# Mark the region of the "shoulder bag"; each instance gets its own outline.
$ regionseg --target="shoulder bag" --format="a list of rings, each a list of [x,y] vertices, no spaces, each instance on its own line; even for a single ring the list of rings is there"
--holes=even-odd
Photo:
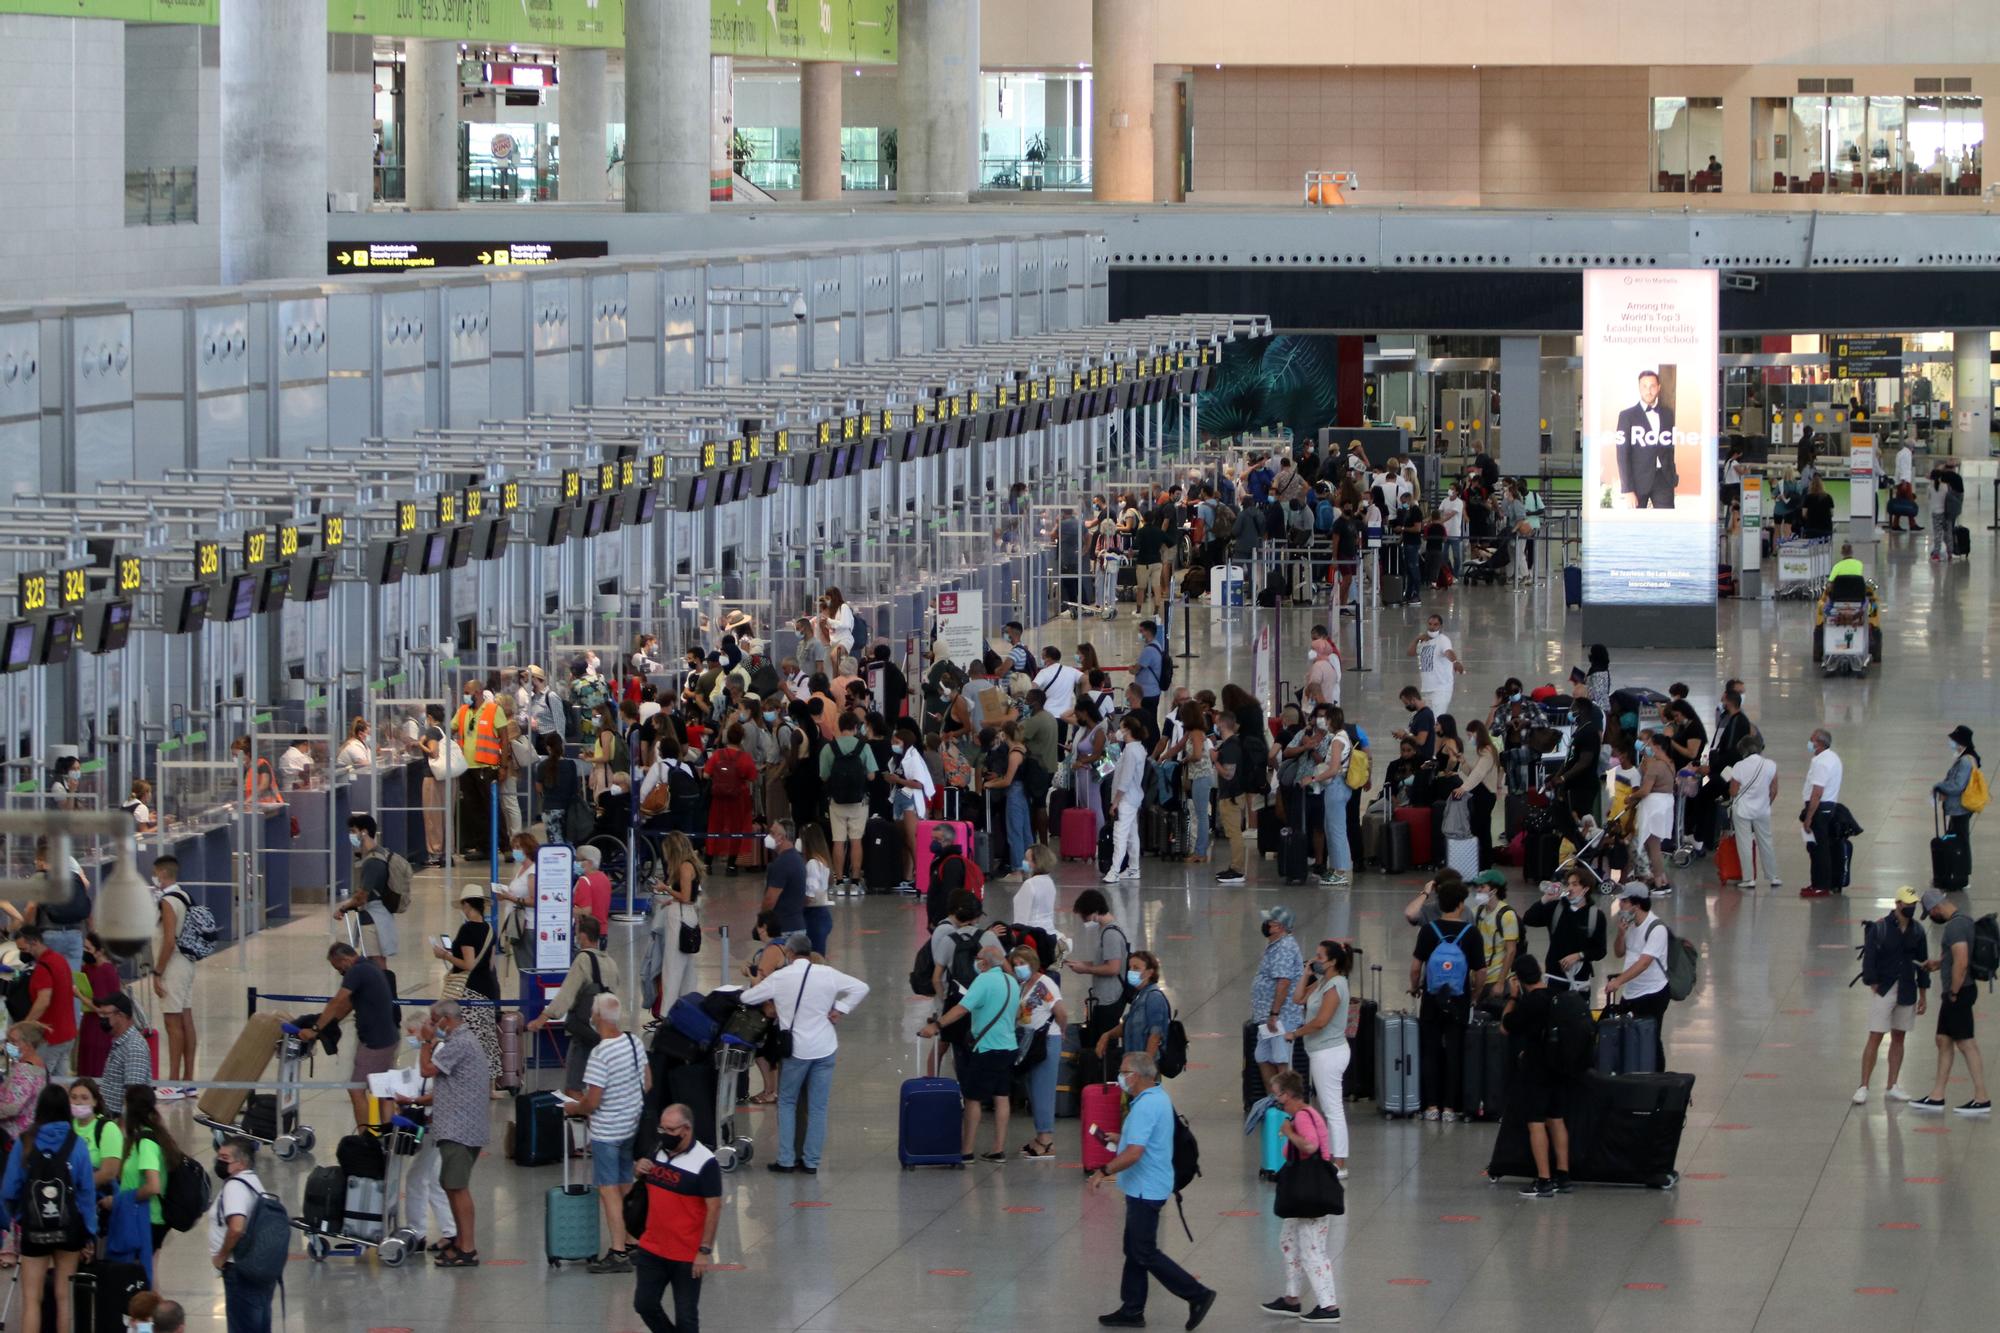
[[[485,964],[494,947],[496,929],[489,923],[484,945],[469,970],[449,966],[440,991],[442,998],[458,1001],[466,999],[469,993],[469,981],[472,974]]]
[[[1313,1116],[1318,1123],[1322,1150],[1307,1159],[1296,1156],[1296,1148],[1288,1143],[1285,1160],[1278,1173],[1273,1213],[1279,1218],[1310,1220],[1345,1214],[1344,1190],[1333,1162],[1327,1154],[1329,1141],[1326,1123],[1316,1110],[1307,1106],[1298,1114]]]
[[[793,1058],[793,1029],[797,1022],[802,1005],[804,992],[814,964],[809,961],[801,979],[801,984],[795,999],[793,1014],[790,1022],[781,1026],[780,1030],[775,1034],[773,1054],[774,1062]]]

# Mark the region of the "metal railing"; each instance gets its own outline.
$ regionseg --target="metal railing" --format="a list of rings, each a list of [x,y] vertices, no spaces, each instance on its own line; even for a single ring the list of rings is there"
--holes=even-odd
[[[171,225],[197,222],[197,168],[191,165],[127,171],[125,175],[125,225]]]
[[[985,190],[1060,191],[1091,189],[1091,162],[1084,158],[1053,158],[1033,159],[1017,156],[985,156],[980,159],[979,188]]]

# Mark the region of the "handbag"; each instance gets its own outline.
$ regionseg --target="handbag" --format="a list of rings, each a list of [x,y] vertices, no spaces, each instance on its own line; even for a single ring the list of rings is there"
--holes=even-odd
[[[429,772],[434,779],[442,782],[452,780],[468,772],[469,765],[462,748],[448,739],[439,742],[439,756],[428,761]]]
[[[793,1027],[797,1022],[807,982],[814,964],[808,961],[795,1002],[793,1017],[791,1023],[783,1025],[780,1031],[775,1035],[773,1049],[774,1060],[779,1061],[792,1058],[793,1050]]]
[[[1460,839],[1472,837],[1468,798],[1463,800],[1447,800],[1441,822],[1441,834],[1448,839]]]
[[[685,955],[699,954],[702,944],[702,930],[700,926],[684,920],[679,926],[678,937],[678,951]]]
[[[1288,1145],[1285,1160],[1278,1173],[1273,1213],[1279,1218],[1309,1220],[1345,1214],[1344,1190],[1333,1162],[1325,1153],[1327,1126],[1317,1111],[1307,1106],[1299,1114],[1311,1114],[1318,1120],[1323,1150],[1309,1158],[1296,1158],[1294,1148]]]
[[[485,943],[470,969],[450,968],[441,986],[441,998],[463,1001],[469,993],[469,981],[471,974],[484,964],[491,953],[495,942],[496,931],[489,926]]]
[[[654,787],[642,797],[639,807],[641,815],[650,817],[664,813],[668,807],[670,796],[670,783],[663,777]]]

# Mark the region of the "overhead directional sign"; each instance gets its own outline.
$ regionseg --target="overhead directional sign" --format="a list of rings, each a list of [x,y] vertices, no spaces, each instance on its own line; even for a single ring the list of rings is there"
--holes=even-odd
[[[1900,378],[1903,370],[1903,339],[1899,336],[1871,336],[1867,337],[1837,337],[1833,340],[1832,377],[1838,379]]]
[[[608,241],[512,241],[508,242],[444,241],[335,241],[328,244],[328,273],[333,274],[387,270],[393,271],[445,267],[519,267],[538,266],[566,260],[605,257],[609,252]]]

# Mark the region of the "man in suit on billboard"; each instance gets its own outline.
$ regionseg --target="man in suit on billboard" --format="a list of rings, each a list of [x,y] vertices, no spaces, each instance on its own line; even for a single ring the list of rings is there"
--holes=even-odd
[[[1621,490],[1632,495],[1635,508],[1674,508],[1678,478],[1674,449],[1675,409],[1661,401],[1661,384],[1658,372],[1648,369],[1638,376],[1639,402],[1622,410],[1617,419],[1618,438],[1615,453]]]

